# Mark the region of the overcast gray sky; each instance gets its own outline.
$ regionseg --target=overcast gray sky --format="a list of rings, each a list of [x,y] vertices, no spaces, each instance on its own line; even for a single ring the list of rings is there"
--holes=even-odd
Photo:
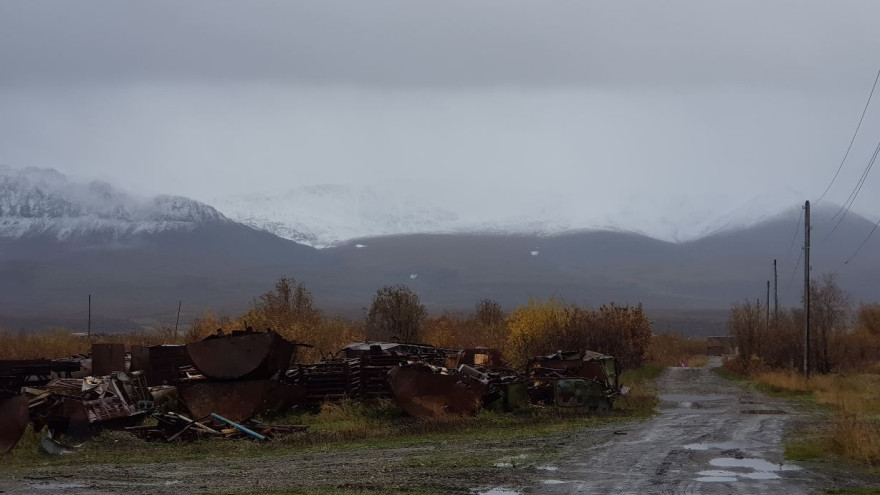
[[[638,205],[668,205],[672,216],[689,209],[720,208],[718,201],[739,203],[757,195],[787,191],[788,197],[817,198],[827,186],[847,146],[880,63],[880,2],[872,1],[457,1],[155,1],[125,2],[0,0],[0,164],[49,167],[80,177],[102,178],[141,193],[167,192],[205,198],[323,183],[391,184],[458,210],[516,208],[569,197],[559,205],[613,211]],[[880,136],[880,93],[829,199],[842,203],[862,173]],[[880,218],[880,171],[873,171],[853,208],[873,220]]]

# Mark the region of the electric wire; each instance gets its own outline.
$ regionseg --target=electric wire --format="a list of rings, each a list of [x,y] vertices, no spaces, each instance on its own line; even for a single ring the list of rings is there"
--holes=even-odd
[[[803,259],[804,250],[802,247],[800,254],[790,275],[784,293],[787,294],[794,280],[802,259]]]
[[[880,70],[878,70],[868,97],[850,142],[842,159],[831,181],[822,194],[814,203],[817,204],[825,197],[836,180],[841,170],[849,155],[862,124],[879,80],[880,80]]]
[[[832,222],[838,215],[840,215],[831,231],[829,233],[823,240],[823,242],[828,240],[834,233],[841,224],[855,201],[874,165],[880,152],[880,143],[879,141],[866,168],[847,200],[844,204],[832,218]]]
[[[880,220],[874,225],[874,226],[868,235],[855,251],[844,263],[844,265],[847,265],[861,250],[868,242],[874,233],[880,225]]]
[[[800,229],[801,221],[803,218],[804,210],[802,206],[797,222],[796,227],[791,239],[790,246],[784,259],[782,264],[785,265],[788,260],[789,259],[799,231]]]

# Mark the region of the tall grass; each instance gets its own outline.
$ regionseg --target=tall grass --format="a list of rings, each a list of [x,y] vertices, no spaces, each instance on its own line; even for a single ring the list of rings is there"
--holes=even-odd
[[[832,429],[833,435],[827,439],[830,450],[846,458],[871,465],[880,465],[880,375],[866,374],[844,375],[815,375],[809,378],[793,371],[775,371],[756,374],[753,378],[759,387],[770,392],[808,396],[817,403],[831,408],[835,411]]]
[[[59,329],[45,332],[33,333],[13,334],[0,330],[0,359],[56,359],[90,352],[92,343],[100,342],[105,343],[124,343],[128,349],[133,345],[151,345],[160,344],[183,343],[183,338],[174,336],[173,331],[160,331],[104,335],[88,337],[74,334],[68,331]]]

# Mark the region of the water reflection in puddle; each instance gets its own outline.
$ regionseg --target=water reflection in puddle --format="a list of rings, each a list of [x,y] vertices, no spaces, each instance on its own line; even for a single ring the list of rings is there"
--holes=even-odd
[[[753,458],[745,458],[741,459],[724,457],[712,459],[709,464],[715,467],[744,470],[743,471],[723,470],[705,470],[697,473],[696,481],[700,482],[713,483],[735,482],[743,480],[775,480],[781,478],[777,473],[783,471],[794,471],[802,469],[797,466],[785,464],[775,464],[763,459]],[[700,447],[690,450],[707,450]],[[704,444],[693,444],[699,446]]]
[[[561,480],[559,480],[551,479],[549,480],[543,480],[542,483],[546,485],[551,485],[564,484],[568,482]]]
[[[500,488],[493,488],[489,490],[485,491],[478,491],[476,495],[521,495],[521,493],[517,491],[498,487]]]
[[[685,445],[684,450],[705,451],[712,449],[722,450],[741,449],[747,449],[749,446],[743,442],[737,442],[729,441],[731,442],[709,443],[696,443]]]
[[[737,458],[715,458],[710,461],[710,465],[717,467],[738,468],[743,468],[763,472],[792,471],[800,470],[801,468],[793,465],[779,464],[772,463],[763,459],[751,458],[735,459]]]

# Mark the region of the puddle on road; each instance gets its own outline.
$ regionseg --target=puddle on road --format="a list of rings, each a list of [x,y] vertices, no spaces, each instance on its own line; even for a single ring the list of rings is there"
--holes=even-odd
[[[788,414],[787,411],[776,409],[747,409],[740,412],[744,414],[767,415],[779,415]]]
[[[553,466],[538,466],[537,468],[538,470],[551,471],[556,471],[560,468]]]
[[[706,451],[714,449],[721,450],[741,450],[748,449],[749,445],[743,442],[728,441],[730,442],[710,443],[705,442],[689,444],[684,446],[684,450],[701,451]]]
[[[753,458],[713,458],[709,464],[715,467],[734,469],[739,469],[743,471],[723,470],[706,470],[698,472],[695,481],[710,483],[728,483],[746,480],[756,480],[763,481],[781,479],[777,472],[786,471],[796,471],[802,469],[797,466],[786,464],[775,464],[763,459]]]
[[[698,409],[708,407],[721,406],[720,402],[727,400],[730,397],[722,395],[704,395],[682,394],[662,394],[658,397],[661,401],[661,408]]]
[[[736,482],[738,478],[734,477],[699,477],[694,480],[701,482],[708,483],[729,482]]]
[[[783,464],[776,464],[762,459],[754,458],[745,458],[741,459],[731,458],[715,458],[710,461],[710,465],[717,467],[740,468],[751,469],[755,471],[766,472],[789,471],[793,471],[802,470],[798,466]]]
[[[486,491],[476,491],[477,495],[522,495],[521,492],[509,489],[503,488],[497,487],[499,488],[493,488]]]
[[[543,479],[542,484],[548,485],[552,485],[565,484],[568,482],[561,480],[550,479],[548,480],[544,480]]]

